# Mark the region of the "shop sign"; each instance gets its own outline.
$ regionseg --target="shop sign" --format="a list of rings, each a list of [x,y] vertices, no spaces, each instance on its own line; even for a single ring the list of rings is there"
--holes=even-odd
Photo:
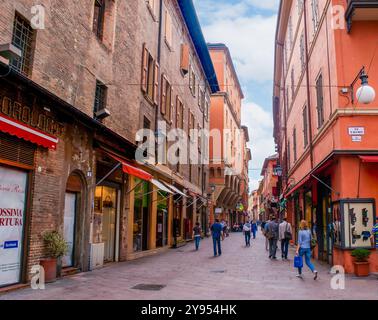
[[[64,131],[64,125],[58,122],[52,117],[46,114],[37,108],[33,107],[33,108],[22,104],[9,98],[9,97],[0,95],[0,114],[3,114],[26,125],[40,130],[51,135],[56,136],[61,136]]]
[[[22,249],[24,216],[26,193],[26,188],[27,174],[23,172],[11,169],[0,167],[0,286],[18,283],[20,280],[21,258]]]
[[[365,128],[363,127],[349,127],[348,130],[350,136],[360,136],[365,135]]]
[[[222,212],[222,208],[215,208],[215,214],[221,214]]]

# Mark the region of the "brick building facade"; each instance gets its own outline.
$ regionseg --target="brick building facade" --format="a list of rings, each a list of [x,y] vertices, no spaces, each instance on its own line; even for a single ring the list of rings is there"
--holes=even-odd
[[[166,141],[165,133],[158,129],[159,120],[165,122],[167,129],[181,127],[189,137],[190,129],[209,129],[210,94],[218,90],[217,80],[213,80],[214,69],[191,1],[126,1],[103,0],[63,3],[56,1],[40,1],[44,14],[45,29],[32,28],[34,2],[26,0],[3,1],[0,23],[0,44],[12,44],[21,51],[21,57],[14,56],[9,60],[1,58],[1,90],[0,181],[5,193],[11,189],[3,186],[17,178],[21,182],[17,190],[24,190],[13,200],[23,211],[23,228],[18,228],[19,246],[18,257],[8,258],[15,260],[9,278],[0,278],[0,287],[30,280],[30,268],[46,255],[42,235],[47,230],[56,230],[62,233],[71,246],[63,261],[63,267],[81,272],[101,266],[106,262],[127,260],[154,253],[191,238],[191,228],[195,222],[208,223],[207,199],[209,174],[207,163],[158,164],[155,160],[139,163],[134,160],[138,142],[136,134],[140,128],[150,128],[161,143]],[[207,145],[203,142],[196,153],[207,155]],[[10,270],[10,264],[0,267]]]

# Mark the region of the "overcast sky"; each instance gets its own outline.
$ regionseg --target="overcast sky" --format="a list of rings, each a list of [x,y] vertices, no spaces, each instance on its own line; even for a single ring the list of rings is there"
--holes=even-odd
[[[242,109],[242,124],[248,126],[251,140],[249,146],[252,152],[252,160],[250,164],[250,185],[251,191],[257,188],[261,170],[264,159],[274,153],[272,106],[273,70],[274,52],[274,41],[279,0],[194,0],[206,41],[213,43],[224,43],[229,47],[245,96]]]

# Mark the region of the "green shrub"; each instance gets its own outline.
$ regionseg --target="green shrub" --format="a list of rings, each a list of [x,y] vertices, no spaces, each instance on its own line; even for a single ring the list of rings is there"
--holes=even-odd
[[[47,255],[52,258],[58,258],[62,257],[67,253],[68,249],[68,245],[64,238],[61,234],[56,231],[48,231],[50,232],[45,232],[43,235],[43,240],[45,241],[46,247]]]
[[[352,251],[351,255],[355,258],[356,262],[367,262],[371,253],[372,252],[366,249],[356,249]]]

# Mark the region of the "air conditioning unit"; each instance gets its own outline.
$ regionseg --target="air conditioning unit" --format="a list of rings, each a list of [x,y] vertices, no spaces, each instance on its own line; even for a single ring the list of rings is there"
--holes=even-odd
[[[91,244],[90,253],[90,270],[98,269],[99,268],[103,267],[104,261],[104,243],[93,243]]]
[[[6,59],[16,58],[20,58],[22,55],[22,53],[20,49],[16,47],[12,44],[8,43],[4,44],[0,44],[0,56],[4,57]]]

